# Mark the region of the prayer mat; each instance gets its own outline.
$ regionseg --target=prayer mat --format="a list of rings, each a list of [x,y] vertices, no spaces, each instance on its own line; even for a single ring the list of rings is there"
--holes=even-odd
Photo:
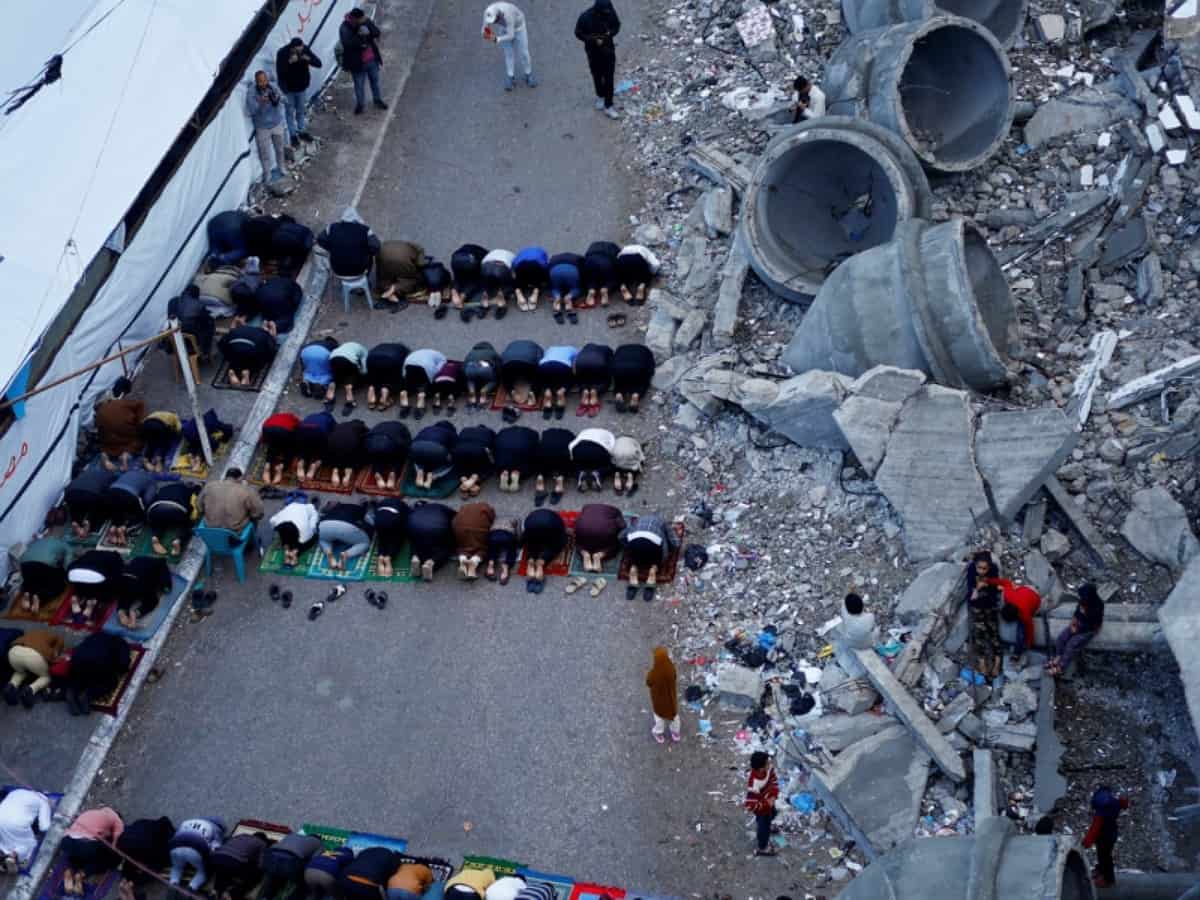
[[[178,475],[203,480],[207,479],[210,472],[210,467],[204,459],[202,452],[191,453],[186,449],[186,445],[181,440],[173,457],[170,458],[169,472]],[[215,463],[221,459],[230,446],[230,442],[217,442],[210,445]]]
[[[462,869],[472,868],[477,869],[491,869],[498,877],[516,875],[523,864],[505,859],[479,855],[465,855],[463,859]]]
[[[603,900],[607,898],[611,900],[624,900],[626,894],[623,889],[591,883],[576,882],[570,896],[570,900]]]
[[[399,551],[393,558],[393,576],[385,577],[377,574],[378,546],[373,543],[369,556],[369,561],[364,580],[372,582],[379,582],[386,583],[391,582],[400,583],[413,582],[421,580],[419,573],[414,576],[410,569],[411,554],[407,540],[401,547]]]
[[[543,872],[523,866],[518,869],[517,874],[532,883],[541,883],[549,885],[554,890],[556,900],[568,900],[575,883],[573,879],[566,876],[557,875]]]
[[[37,856],[45,837],[44,833],[35,832],[36,844],[27,864],[20,871],[20,875],[28,875]],[[63,797],[63,793],[55,792],[38,791],[48,798],[52,814],[56,811]],[[39,790],[25,785],[9,784],[4,784],[0,792],[6,794],[12,790],[20,788],[35,791]]]
[[[229,364],[223,359],[211,383],[212,388],[259,393],[271,367],[270,364],[262,366],[259,370],[251,372],[251,384],[234,385],[229,382],[228,378]]]
[[[397,479],[397,488],[381,488],[376,485],[375,474],[372,465],[365,466],[354,487],[356,492],[373,496],[390,497],[401,495],[405,490],[405,484],[409,477],[407,462],[402,468]]]
[[[230,836],[263,832],[273,844],[293,831],[287,826],[256,819],[242,819],[235,826]]]
[[[415,483],[416,466],[406,467],[401,485],[401,494],[406,497],[422,499],[445,499],[455,492],[459,486],[459,477],[454,470],[447,474],[435,480],[430,488],[417,487]]]
[[[130,529],[134,532],[126,546],[118,546],[111,541],[114,525],[107,523],[96,545],[97,550],[114,551],[128,557],[134,552],[134,548],[143,535],[148,530],[143,523],[126,530],[128,538]]]
[[[272,543],[263,557],[260,561],[258,569],[259,573],[269,575],[286,575],[303,577],[307,576],[309,568],[315,555],[319,554],[319,547],[316,542],[310,547],[299,554],[297,564],[289,567],[284,565],[284,551],[281,543],[276,539]]]
[[[76,615],[72,610],[72,597],[68,596],[61,604],[49,624],[53,626],[62,627],[77,631],[96,632],[100,631],[117,608],[114,600],[104,605],[98,605],[95,614],[88,620],[83,619],[82,614]]]
[[[130,630],[122,625],[115,612],[104,625],[102,630],[108,633],[120,636],[133,643],[149,641],[164,622],[168,614],[186,591],[187,580],[178,575],[174,575],[172,581],[172,590],[160,600],[158,606],[147,616],[141,617],[136,628]]]
[[[582,552],[573,540],[573,553],[568,575],[593,578],[598,577],[604,577],[615,580],[619,575],[622,553],[620,549],[614,554],[605,558],[600,572],[592,572],[584,569]]]
[[[61,536],[70,546],[82,549],[88,549],[96,547],[109,523],[106,521],[98,528],[94,528],[86,537],[81,539],[76,537],[73,527],[70,523],[65,527]]]
[[[491,408],[493,410],[500,410],[511,403],[515,403],[511,397],[508,388],[501,382],[494,393]],[[522,410],[528,412],[540,409],[540,400],[537,396],[536,391],[531,390],[528,395],[531,399],[527,400],[525,404],[515,404]]]
[[[63,881],[67,866],[67,861],[61,853],[56,856],[56,861],[50,873],[43,881],[36,900],[62,900],[69,897],[81,900],[104,900],[115,887],[120,877],[119,872],[115,869],[105,873],[98,879],[90,878],[84,879],[85,889],[83,895],[67,895]]]
[[[336,570],[329,568],[326,555],[318,549],[311,560],[306,577],[323,580],[361,581],[365,579],[372,553],[370,549],[347,563],[348,567],[344,570]]]
[[[171,566],[179,563],[186,548],[185,531],[181,529],[168,529],[164,534],[162,541],[163,545],[169,549],[174,539],[178,538],[181,542],[179,554],[169,553],[165,556],[155,552],[153,548],[153,532],[149,527],[143,526],[130,543],[130,548],[133,556],[157,558],[166,560]],[[98,549],[109,549],[103,545]]]
[[[303,834],[317,837],[327,849],[333,850],[342,847],[348,847],[357,852],[369,847],[384,847],[398,853],[405,853],[408,843],[406,839],[304,823],[300,830]]]
[[[257,486],[267,486],[266,476],[267,456],[267,449],[265,445],[260,444],[256,450],[250,465],[248,479],[251,483]],[[280,488],[291,488],[296,486],[297,482],[293,468],[285,468],[282,481],[277,485],[273,484],[269,486]],[[318,477],[327,474],[324,469],[318,473]]]
[[[673,583],[677,577],[678,566],[683,547],[683,541],[685,530],[683,523],[676,522],[671,524],[675,531],[679,544],[676,550],[672,552],[657,573],[656,580],[659,586]],[[627,553],[622,553],[619,575],[620,580],[629,580],[630,563]],[[644,579],[645,573],[641,572],[639,577]],[[627,520],[632,521],[632,516],[626,516]]]
[[[338,486],[333,485],[331,478],[333,468],[327,465],[322,467],[318,473],[317,478],[312,480],[304,479],[299,480],[299,485],[302,489],[328,493],[352,495],[356,481],[360,476],[358,472],[352,471],[349,482]]]
[[[96,454],[87,464],[85,468],[91,470],[96,470],[104,468],[104,455],[102,452]],[[126,470],[144,469],[144,459],[140,456],[132,456],[128,462]],[[119,466],[115,469],[111,470],[116,474],[121,475],[122,471]]]
[[[573,558],[575,554],[574,533],[574,525],[579,513],[575,511],[565,511],[559,513],[567,529],[567,540],[563,549],[556,558],[545,565],[545,576],[565,576],[569,574]],[[522,577],[526,577],[528,564],[528,552],[523,546],[517,570],[517,574]]]
[[[139,644],[130,644],[131,661],[128,669],[116,687],[107,695],[92,702],[92,709],[112,716],[116,716],[122,699],[131,682],[135,672],[145,655],[145,648]]]
[[[72,591],[69,584],[59,596],[41,604],[39,612],[35,613],[21,608],[21,604],[17,603],[14,597],[9,609],[5,614],[5,618],[43,624],[50,624],[57,614],[60,608],[69,608]]]

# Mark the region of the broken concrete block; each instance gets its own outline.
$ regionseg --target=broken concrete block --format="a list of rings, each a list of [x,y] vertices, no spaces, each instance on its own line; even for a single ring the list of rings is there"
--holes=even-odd
[[[1153,153],[1158,153],[1166,146],[1166,138],[1160,126],[1156,123],[1151,123],[1145,127],[1145,133],[1148,144]]]
[[[1025,141],[1031,148],[1036,148],[1049,141],[1062,136],[1085,131],[1100,131],[1123,120],[1139,121],[1141,114],[1139,107],[1132,101],[1118,93],[1097,88],[1085,88],[1071,94],[1055,98],[1041,105],[1024,128]]]
[[[648,247],[660,246],[667,242],[667,236],[664,230],[656,224],[650,223],[642,223],[633,230],[633,243]]]
[[[904,544],[909,557],[915,561],[938,558],[960,546],[979,525],[989,522],[993,516],[973,456],[973,417],[966,392],[927,384],[904,405],[887,446],[885,457],[875,476],[877,485],[904,520]]]
[[[851,677],[834,661],[830,661],[824,669],[818,687],[827,704],[850,715],[857,715],[871,709],[878,701],[878,695],[865,680]]]
[[[1188,156],[1188,151],[1183,148],[1174,148],[1168,150],[1166,154],[1166,158],[1168,165],[1177,166],[1183,165],[1187,160]]]
[[[847,449],[846,440],[833,415],[849,394],[851,379],[837,373],[812,370],[779,383],[778,392],[767,404],[759,405],[749,400],[743,404],[743,409],[800,446],[830,449]]]
[[[1011,523],[1024,505],[1040,488],[1048,476],[1054,473],[1068,457],[1078,441],[1079,434],[1070,419],[1055,407],[1039,409],[995,412],[983,414],[975,442],[975,454],[979,469],[990,490],[997,516],[1003,523]]]
[[[805,730],[811,739],[831,753],[839,753],[848,747],[885,729],[900,724],[893,717],[863,713],[855,715],[838,714],[826,715],[810,723],[805,723]]]
[[[1028,752],[1032,751],[1036,742],[1037,726],[1033,722],[1028,723],[1009,723],[1001,725],[984,725],[982,743],[993,748],[1016,751]]]
[[[657,364],[662,364],[674,354],[674,340],[677,327],[676,319],[663,309],[655,309],[649,321],[645,334],[644,343],[651,351]]]
[[[976,822],[996,816],[997,811],[998,785],[993,757],[990,751],[976,748],[973,752],[973,805]]]
[[[687,355],[678,355],[657,365],[652,381],[653,388],[667,393],[672,390],[683,376],[693,366],[693,359]]]
[[[1144,257],[1138,266],[1136,293],[1138,300],[1150,306],[1157,306],[1162,303],[1165,292],[1162,267],[1160,257],[1155,253],[1151,252]]]
[[[1173,571],[1182,571],[1200,551],[1200,543],[1191,529],[1186,511],[1163,486],[1157,485],[1134,493],[1131,508],[1121,528],[1122,535],[1138,553],[1150,560],[1167,566]]]
[[[853,451],[860,464],[870,476],[874,476],[884,457],[892,428],[902,409],[902,403],[885,401],[863,396],[851,396],[833,413],[833,417],[846,443]]]
[[[1040,548],[1043,555],[1050,561],[1057,561],[1067,555],[1070,551],[1070,543],[1066,536],[1054,529],[1047,529],[1040,542]]]
[[[1044,604],[1048,605],[1057,599],[1059,580],[1057,575],[1050,563],[1042,553],[1035,550],[1028,552],[1024,559],[1025,576],[1027,581],[1041,596]]]
[[[966,780],[966,773],[961,758],[951,748],[942,734],[904,687],[892,674],[873,649],[854,651],[871,682],[884,698],[887,706],[910,731],[917,742],[932,758],[934,762],[945,775],[958,784]]]
[[[706,192],[704,196],[703,211],[705,225],[710,238],[722,237],[730,234],[733,229],[733,193],[729,188],[717,187]]]
[[[694,146],[688,154],[688,167],[719,185],[728,186],[740,194],[744,192],[751,176],[749,170],[719,148],[711,144]],[[646,242],[634,240],[638,243]]]
[[[1055,14],[1047,14],[1036,17],[1035,21],[1040,39],[1047,43],[1055,43],[1060,42],[1066,37],[1066,21],[1063,16]]]
[[[919,814],[929,772],[929,758],[903,727],[892,726],[853,745],[841,753],[830,768],[812,767],[811,784],[836,820],[870,857],[874,858],[911,839]]]
[[[700,263],[705,259],[707,252],[707,240],[703,237],[696,235],[691,235],[683,239],[676,254],[675,265],[675,272],[677,281],[685,281],[689,277],[694,266]]]
[[[1066,794],[1067,784],[1058,767],[1065,748],[1059,739],[1055,730],[1055,696],[1056,678],[1042,678],[1039,688],[1039,701],[1037,718],[1036,751],[1034,769],[1034,802],[1038,811],[1047,812],[1052,810],[1057,802]]]
[[[1157,119],[1159,124],[1167,133],[1173,133],[1181,131],[1183,127],[1182,122],[1170,105],[1163,105],[1159,111]]]
[[[900,597],[893,614],[902,624],[910,626],[916,625],[932,610],[941,607],[958,588],[962,575],[961,565],[941,562],[922,570]]]
[[[758,705],[764,688],[758,671],[734,664],[723,664],[718,671],[718,682],[719,700],[723,706],[748,709]]]
[[[885,365],[876,365],[855,379],[851,387],[853,395],[872,398],[890,402],[905,402],[920,390],[927,382],[927,376],[920,370],[906,369]]]
[[[1018,722],[1026,718],[1038,708],[1038,699],[1033,690],[1026,683],[1019,681],[1007,681],[1001,693],[1001,702],[1009,708],[1013,720]]]
[[[1176,380],[1200,373],[1200,355],[1193,355],[1177,361],[1169,365],[1132,380],[1109,394],[1107,400],[1107,406],[1110,411],[1124,408],[1161,393],[1166,385]]]
[[[984,731],[983,721],[972,713],[968,713],[960,721],[958,725],[957,730],[972,741],[978,743],[982,739]]]
[[[732,344],[737,325],[741,297],[749,267],[749,263],[739,238],[735,238],[726,262],[723,268],[716,301],[713,311],[712,337],[716,347],[725,347]]]
[[[954,697],[943,709],[937,723],[938,730],[945,734],[954,731],[965,716],[974,710],[975,704],[969,692],[962,692]]]
[[[707,314],[702,310],[693,310],[677,327],[673,340],[673,347],[675,352],[679,353],[686,352],[696,340],[700,338],[707,320]]]

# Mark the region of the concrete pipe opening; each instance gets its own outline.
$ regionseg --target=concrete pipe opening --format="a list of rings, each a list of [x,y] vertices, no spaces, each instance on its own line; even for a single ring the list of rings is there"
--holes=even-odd
[[[963,230],[963,249],[965,265],[981,316],[992,344],[1002,353],[1008,348],[1010,341],[1009,333],[1015,314],[1008,285],[999,263],[988,246],[985,238],[973,226],[966,224]]]
[[[990,36],[964,24],[937,24],[913,41],[902,64],[899,83],[901,122],[910,144],[921,158],[942,171],[957,171],[973,168],[991,154],[1010,126],[1011,114],[1009,76],[1003,55]]]
[[[1094,897],[1087,863],[1078,851],[1070,850],[1060,874],[1060,887],[1058,896],[1059,900],[1090,900]]]
[[[948,13],[975,21],[987,28],[1002,46],[1006,48],[1010,47],[1024,24],[1026,16],[1026,0],[938,0],[937,7]]]
[[[899,221],[923,214],[929,203],[929,188],[918,163],[901,141],[870,123],[827,117],[818,125],[800,126],[769,145],[755,170],[743,209],[743,239],[753,267],[768,285],[788,299],[799,300],[815,294],[829,272],[847,257],[890,241]]]
[[[843,18],[851,34],[906,23],[919,22],[939,14],[957,16],[973,21],[988,29],[1002,47],[1009,48],[1025,23],[1027,0],[940,0],[936,3],[932,0],[842,0]]]

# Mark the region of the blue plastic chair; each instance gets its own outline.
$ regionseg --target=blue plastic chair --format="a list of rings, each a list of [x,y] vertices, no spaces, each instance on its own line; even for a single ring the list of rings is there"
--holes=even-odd
[[[233,558],[238,582],[245,582],[245,554],[255,533],[255,524],[252,520],[238,533],[228,529],[209,527],[202,521],[195,529],[195,534],[201,538],[206,547],[205,560],[206,575],[212,576],[212,556],[228,556]]]

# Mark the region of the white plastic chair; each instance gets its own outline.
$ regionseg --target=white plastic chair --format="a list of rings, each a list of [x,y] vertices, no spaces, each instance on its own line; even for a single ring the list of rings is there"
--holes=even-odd
[[[351,293],[355,291],[362,291],[365,296],[369,309],[374,308],[374,304],[368,272],[359,276],[349,277],[336,276],[340,285],[344,308],[347,314],[350,310],[350,301]]]

